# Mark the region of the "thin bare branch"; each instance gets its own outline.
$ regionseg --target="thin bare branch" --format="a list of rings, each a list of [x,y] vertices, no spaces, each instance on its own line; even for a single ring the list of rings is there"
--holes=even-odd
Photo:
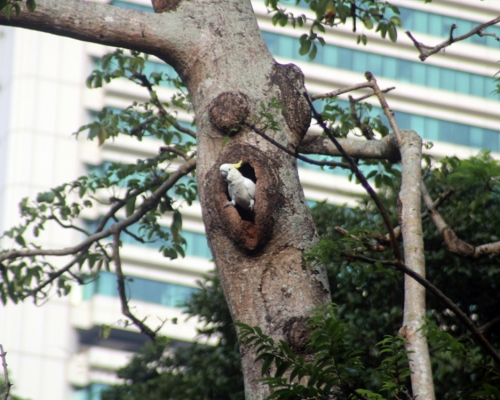
[[[160,154],[166,153],[167,152],[175,154],[179,156],[185,160],[186,161],[188,161],[190,158],[186,153],[172,146],[161,146],[159,149]]]
[[[399,249],[389,216],[385,207],[376,193],[351,157],[347,154],[338,141],[324,122],[321,115],[317,112],[307,94],[308,93],[303,93],[311,109],[314,118],[319,124],[341,154],[348,162],[351,170],[377,206],[386,226],[391,239],[391,245],[395,258],[399,260],[401,259],[401,255]]]
[[[370,251],[379,252],[384,251],[388,249],[388,246],[379,244],[375,244],[375,245],[370,243],[364,238],[351,234],[346,230],[338,226],[335,226],[334,229],[335,230],[343,235],[355,240],[363,244],[362,248],[359,247],[352,250],[357,253],[366,251]]]
[[[480,331],[468,317],[458,306],[435,286],[419,274],[409,268],[402,262],[387,260],[379,260],[370,258],[360,255],[343,253],[342,255],[349,259],[354,259],[373,264],[379,263],[383,265],[392,266],[408,275],[423,286],[456,315],[469,330],[479,343],[493,359],[496,363],[500,365],[500,356]]]
[[[2,344],[0,344],[0,356],[2,364],[3,372],[3,378],[5,386],[4,400],[8,400],[10,391],[10,389],[12,385],[9,380],[7,365],[6,358],[6,353],[3,348]]]
[[[115,265],[115,269],[117,280],[117,286],[123,314],[132,321],[132,322],[140,331],[142,333],[146,335],[154,342],[156,337],[156,333],[152,330],[144,323],[145,319],[140,321],[130,310],[126,293],[125,284],[125,278],[122,271],[121,264],[121,260],[119,252],[120,242],[119,238],[120,236],[120,232],[119,230],[113,233],[113,260]]]
[[[327,98],[336,97],[342,94],[353,91],[365,88],[369,88],[372,86],[368,83],[363,82],[355,85],[343,88],[338,89],[324,94],[313,95],[310,97],[311,101],[314,101],[319,99],[323,99]]]
[[[354,99],[354,102],[357,103],[366,99],[370,97],[375,95],[375,93],[369,93]],[[393,87],[390,87],[380,91],[383,93],[387,93],[395,89],[394,85]]]
[[[298,159],[314,165],[323,166],[338,167],[346,169],[350,169],[349,165],[340,162],[326,161],[317,161],[309,158],[297,153],[295,153],[290,150],[276,141],[272,138],[267,135],[261,130],[254,125],[249,123],[244,124],[251,129],[256,133],[274,145],[278,148],[286,153],[291,156]]]
[[[365,74],[366,79],[371,83],[371,87],[378,99],[382,107],[384,113],[388,119],[390,125],[395,135],[399,148],[402,144],[403,139],[395,120],[393,113],[388,104],[383,94],[378,85],[377,81],[374,76],[371,72],[367,71]]]
[[[49,273],[49,278],[42,282],[34,288],[29,290],[28,296],[33,296],[35,304],[39,298],[36,297],[46,286],[50,284],[56,279],[62,275],[67,272],[76,264],[82,260],[84,255],[90,247],[89,245],[81,250],[77,256],[73,258],[70,262],[60,269],[54,272]]]
[[[435,206],[433,201],[424,182],[422,180],[422,197],[427,207],[430,216],[442,236],[444,241],[448,247],[449,251],[460,256],[472,258],[477,258],[484,255],[496,255],[500,254],[500,241],[481,245],[479,246],[474,246],[458,238],[453,230],[448,225]]]
[[[141,219],[145,214],[156,206],[166,191],[170,189],[181,177],[186,175],[195,169],[196,165],[196,159],[194,158],[189,161],[179,166],[177,170],[171,174],[169,178],[164,182],[160,186],[153,194],[144,200],[139,209],[128,217],[105,230],[97,232],[87,238],[77,245],[61,249],[22,249],[9,251],[0,255],[0,263],[5,260],[11,260],[19,257],[36,256],[63,256],[78,253],[93,243],[127,227]],[[102,229],[106,222],[105,219],[109,219],[119,209],[125,205],[125,201],[121,200],[112,206],[106,215],[101,221],[97,229]]]
[[[441,51],[453,43],[464,40],[474,35],[485,36],[492,36],[496,38],[496,40],[500,41],[500,38],[494,34],[486,33],[482,33],[485,29],[500,22],[500,16],[499,16],[485,23],[481,24],[477,26],[467,33],[463,35],[456,37],[453,36],[453,32],[456,27],[455,23],[452,25],[448,39],[442,42],[435,46],[431,46],[425,45],[417,40],[411,33],[409,30],[405,32],[412,41],[414,45],[420,53],[419,57],[421,61],[425,61],[428,57]]]
[[[82,233],[86,235],[86,236],[90,236],[90,233],[88,232],[84,229],[76,226],[72,224],[65,224],[52,212],[51,211],[51,216],[47,218],[50,219],[51,219],[57,222],[62,228],[67,229],[73,229]]]

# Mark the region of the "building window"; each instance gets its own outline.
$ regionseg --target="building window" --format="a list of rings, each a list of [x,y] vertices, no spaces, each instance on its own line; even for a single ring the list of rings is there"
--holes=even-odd
[[[126,277],[125,284],[128,298],[135,300],[172,307],[183,307],[192,294],[196,293],[199,289],[192,287],[171,283],[158,281],[136,277]],[[94,295],[98,294],[110,297],[119,297],[117,288],[116,275],[110,272],[104,271],[100,271],[96,277],[88,278],[88,282],[83,287],[83,301],[91,299]]]
[[[463,72],[458,76],[458,71],[451,69],[401,59],[353,49],[326,44],[322,49],[321,56],[310,62],[362,73],[368,70],[379,76],[445,90],[497,100],[499,96],[493,92],[494,86],[494,78],[492,77]],[[278,56],[299,60],[308,60],[307,56],[300,56],[294,44],[298,44],[298,40],[286,35],[263,31],[263,36],[272,54]]]

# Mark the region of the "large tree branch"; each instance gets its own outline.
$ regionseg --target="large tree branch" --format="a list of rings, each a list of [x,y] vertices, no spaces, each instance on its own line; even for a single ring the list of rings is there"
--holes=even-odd
[[[421,192],[420,188],[421,176],[422,141],[416,132],[401,130],[402,140],[399,144],[402,160],[402,182],[398,197],[399,209],[403,242],[405,263],[407,267],[425,278],[425,260],[421,212]],[[434,399],[435,397],[430,358],[426,336],[422,331],[425,321],[426,314],[425,295],[425,288],[412,278],[405,276],[405,285],[404,316],[402,331],[406,340],[406,347],[410,354],[410,368],[412,372],[411,378],[413,393],[417,398]]]
[[[373,140],[373,141],[337,138],[338,142],[349,156],[356,159],[385,159],[394,163],[400,160],[399,150],[394,139],[394,135],[390,134],[379,141]],[[300,153],[309,154],[320,154],[334,156],[342,156],[341,152],[337,149],[331,141],[323,135],[314,133],[307,133],[300,144],[298,150]]]
[[[194,170],[196,166],[196,159],[194,158],[183,164],[174,172],[170,176],[157,190],[142,203],[138,210],[123,220],[100,232],[98,227],[97,232],[87,238],[77,245],[61,249],[54,250],[46,249],[27,249],[13,250],[0,255],[0,262],[21,257],[38,256],[63,256],[75,254],[88,247],[93,243],[125,228],[140,220],[145,214],[156,206],[166,191],[168,190],[183,176]],[[107,213],[108,219],[113,215],[114,207]],[[124,204],[120,203],[121,207]]]
[[[18,27],[45,32],[89,42],[135,50],[159,56],[174,61],[179,57],[179,53],[190,47],[189,42],[194,40],[199,32],[194,25],[186,27],[189,20],[173,12],[157,14],[122,8],[100,3],[74,0],[37,0],[37,6],[35,12],[29,12],[24,4],[20,16],[12,15],[10,21],[6,18],[4,10],[0,12],[0,25]]]

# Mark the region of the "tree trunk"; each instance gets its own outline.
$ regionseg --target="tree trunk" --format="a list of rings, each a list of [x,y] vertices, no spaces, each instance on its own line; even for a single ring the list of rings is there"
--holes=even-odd
[[[303,352],[307,343],[306,319],[311,309],[330,300],[325,268],[306,265],[302,258],[303,253],[316,239],[315,229],[298,177],[296,160],[239,124],[257,117],[261,104],[267,104],[276,97],[285,109],[274,114],[281,129],[274,133],[268,132],[273,138],[291,150],[296,149],[310,124],[310,112],[302,94],[304,90],[302,73],[295,65],[278,65],[269,53],[261,35],[249,2],[235,2],[212,4],[205,14],[203,44],[193,54],[192,63],[179,71],[191,94],[197,120],[198,144],[197,178],[208,241],[217,266],[228,303],[234,320],[261,327],[264,332],[276,339],[285,339],[296,352]],[[253,215],[232,207],[223,208],[228,199],[226,185],[220,175],[219,166],[224,163],[236,163],[243,159],[242,173],[256,181],[256,203]],[[254,364],[254,349],[247,347],[241,349],[247,399],[260,399],[269,395],[267,387],[260,384],[260,366]],[[230,133],[228,144],[222,147],[223,138]]]
[[[315,229],[298,177],[296,160],[240,125],[245,121],[255,123],[261,104],[267,105],[275,97],[285,109],[272,111],[280,130],[266,133],[293,152],[298,147],[310,124],[310,112],[303,96],[303,76],[298,66],[277,64],[267,49],[257,23],[249,0],[209,1],[203,0],[157,1],[154,6],[161,14],[155,15],[98,4],[75,1],[37,0],[37,11],[31,13],[24,9],[19,17],[8,21],[0,14],[0,24],[24,27],[109,45],[120,46],[154,54],[172,65],[185,83],[191,97],[197,123],[197,174],[199,191],[208,241],[219,272],[233,320],[257,326],[276,340],[285,339],[296,352],[303,353],[308,340],[306,321],[311,309],[329,301],[330,297],[325,268],[317,265],[306,265],[302,257],[305,250],[317,240]],[[227,198],[227,189],[218,169],[222,163],[236,163],[241,159],[244,163],[241,171],[256,182],[256,202],[253,215],[232,207],[224,208]],[[268,389],[259,383],[261,367],[254,365],[254,349],[244,346],[241,350],[247,399],[262,399],[268,395]],[[231,135],[226,146],[221,146],[226,135]]]

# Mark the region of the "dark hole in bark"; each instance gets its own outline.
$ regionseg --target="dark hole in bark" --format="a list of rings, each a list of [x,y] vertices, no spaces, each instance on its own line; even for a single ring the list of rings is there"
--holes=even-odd
[[[244,162],[238,170],[243,176],[251,180],[255,183],[257,183],[257,180],[254,168],[248,163]],[[235,207],[241,219],[250,222],[254,222],[255,203],[254,206],[254,212],[245,209],[237,205]],[[228,189],[226,184],[226,196],[229,202],[231,200]]]

